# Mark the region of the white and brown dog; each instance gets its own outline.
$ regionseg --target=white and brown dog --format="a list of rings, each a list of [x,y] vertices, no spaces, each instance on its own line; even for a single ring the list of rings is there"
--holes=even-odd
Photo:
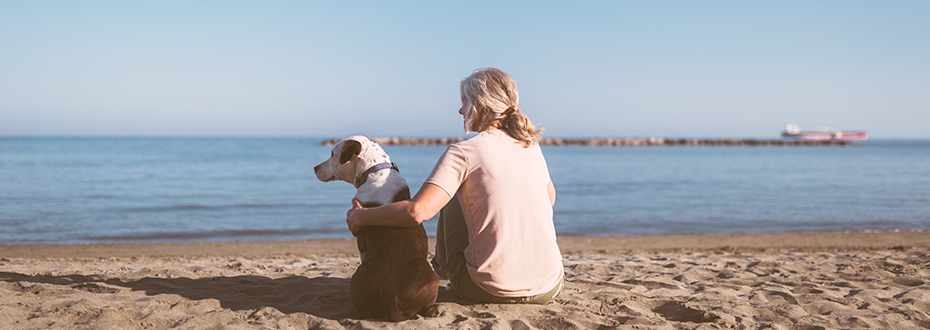
[[[433,317],[438,314],[436,303],[438,291],[438,280],[427,260],[428,246],[425,230],[422,224],[412,227],[365,226],[356,233],[362,263],[352,277],[350,283],[351,300],[361,318],[379,318],[386,317],[391,321],[401,321],[413,318],[416,314]],[[404,178],[399,175],[399,171],[379,145],[363,136],[352,136],[336,144],[329,159],[313,168],[319,180],[326,182],[337,180],[352,183],[357,189],[356,197],[364,207],[374,207],[410,199],[410,191]]]

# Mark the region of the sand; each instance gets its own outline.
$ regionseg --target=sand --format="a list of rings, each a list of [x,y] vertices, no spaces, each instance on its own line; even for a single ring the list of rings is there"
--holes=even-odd
[[[563,294],[547,306],[476,304],[458,299],[452,294],[440,289],[439,302],[440,316],[396,323],[353,318],[348,291],[349,279],[359,263],[353,240],[323,240],[270,242],[58,245],[0,245],[0,329],[164,329],[168,328],[381,329],[445,328],[450,329],[715,329],[719,328],[786,329],[860,328],[913,329],[930,327],[930,232],[903,232],[899,233],[820,233],[601,237],[560,237],[567,281]]]

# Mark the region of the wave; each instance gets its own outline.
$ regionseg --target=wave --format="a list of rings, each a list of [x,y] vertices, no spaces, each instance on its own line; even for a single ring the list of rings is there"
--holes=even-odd
[[[270,230],[225,230],[202,232],[170,232],[143,234],[113,235],[103,236],[86,236],[80,238],[90,241],[152,241],[181,240],[192,241],[200,239],[223,238],[252,237],[276,237],[311,236],[322,236],[339,232],[335,230],[298,228],[300,229]]]
[[[306,207],[312,207],[317,205],[307,204],[295,204],[240,204],[218,205],[207,205],[191,204],[166,206],[144,207],[127,208],[121,209],[124,212],[134,213],[135,212],[145,213],[150,212],[164,212],[187,211],[206,211],[228,209],[252,209],[275,208]]]

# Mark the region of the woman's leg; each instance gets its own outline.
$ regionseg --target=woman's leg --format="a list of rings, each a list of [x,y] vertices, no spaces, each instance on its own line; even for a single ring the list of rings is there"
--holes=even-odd
[[[444,239],[444,219],[440,216],[437,222],[436,240],[435,247],[435,254],[430,262],[435,272],[440,279],[448,279],[446,261],[446,257]]]
[[[467,264],[464,254],[469,242],[467,226],[459,199],[456,194],[440,212],[439,222],[437,226],[437,238],[436,255],[440,260],[440,267],[448,276],[456,295],[462,298],[478,302],[495,302],[492,296],[472,282],[468,273]]]
[[[499,297],[492,296],[472,282],[467,267],[467,262],[464,255],[464,251],[468,246],[468,232],[466,223],[459,199],[456,194],[440,212],[439,222],[437,226],[437,240],[436,255],[439,260],[440,268],[447,274],[453,289],[458,297],[477,302],[498,302]]]
[[[441,210],[437,225],[436,242],[436,253],[432,262],[434,268],[438,275],[451,280],[453,276],[463,272],[467,274],[467,267],[465,266],[464,251],[468,245],[468,234],[465,220],[457,194]]]

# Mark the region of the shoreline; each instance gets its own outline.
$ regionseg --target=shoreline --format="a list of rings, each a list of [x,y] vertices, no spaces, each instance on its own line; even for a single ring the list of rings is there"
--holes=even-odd
[[[632,236],[558,236],[558,243],[563,254],[635,252],[711,251],[715,250],[755,252],[774,251],[831,251],[876,250],[909,247],[930,247],[930,231],[906,231],[902,232],[798,232],[776,233],[719,234],[644,235]],[[207,242],[107,243],[0,245],[0,258],[99,258],[144,256],[161,257],[184,256],[226,256],[231,255],[252,257],[282,255],[350,256],[357,255],[357,247],[354,239],[311,239],[306,240]],[[429,237],[430,253],[434,251],[435,237]]]

